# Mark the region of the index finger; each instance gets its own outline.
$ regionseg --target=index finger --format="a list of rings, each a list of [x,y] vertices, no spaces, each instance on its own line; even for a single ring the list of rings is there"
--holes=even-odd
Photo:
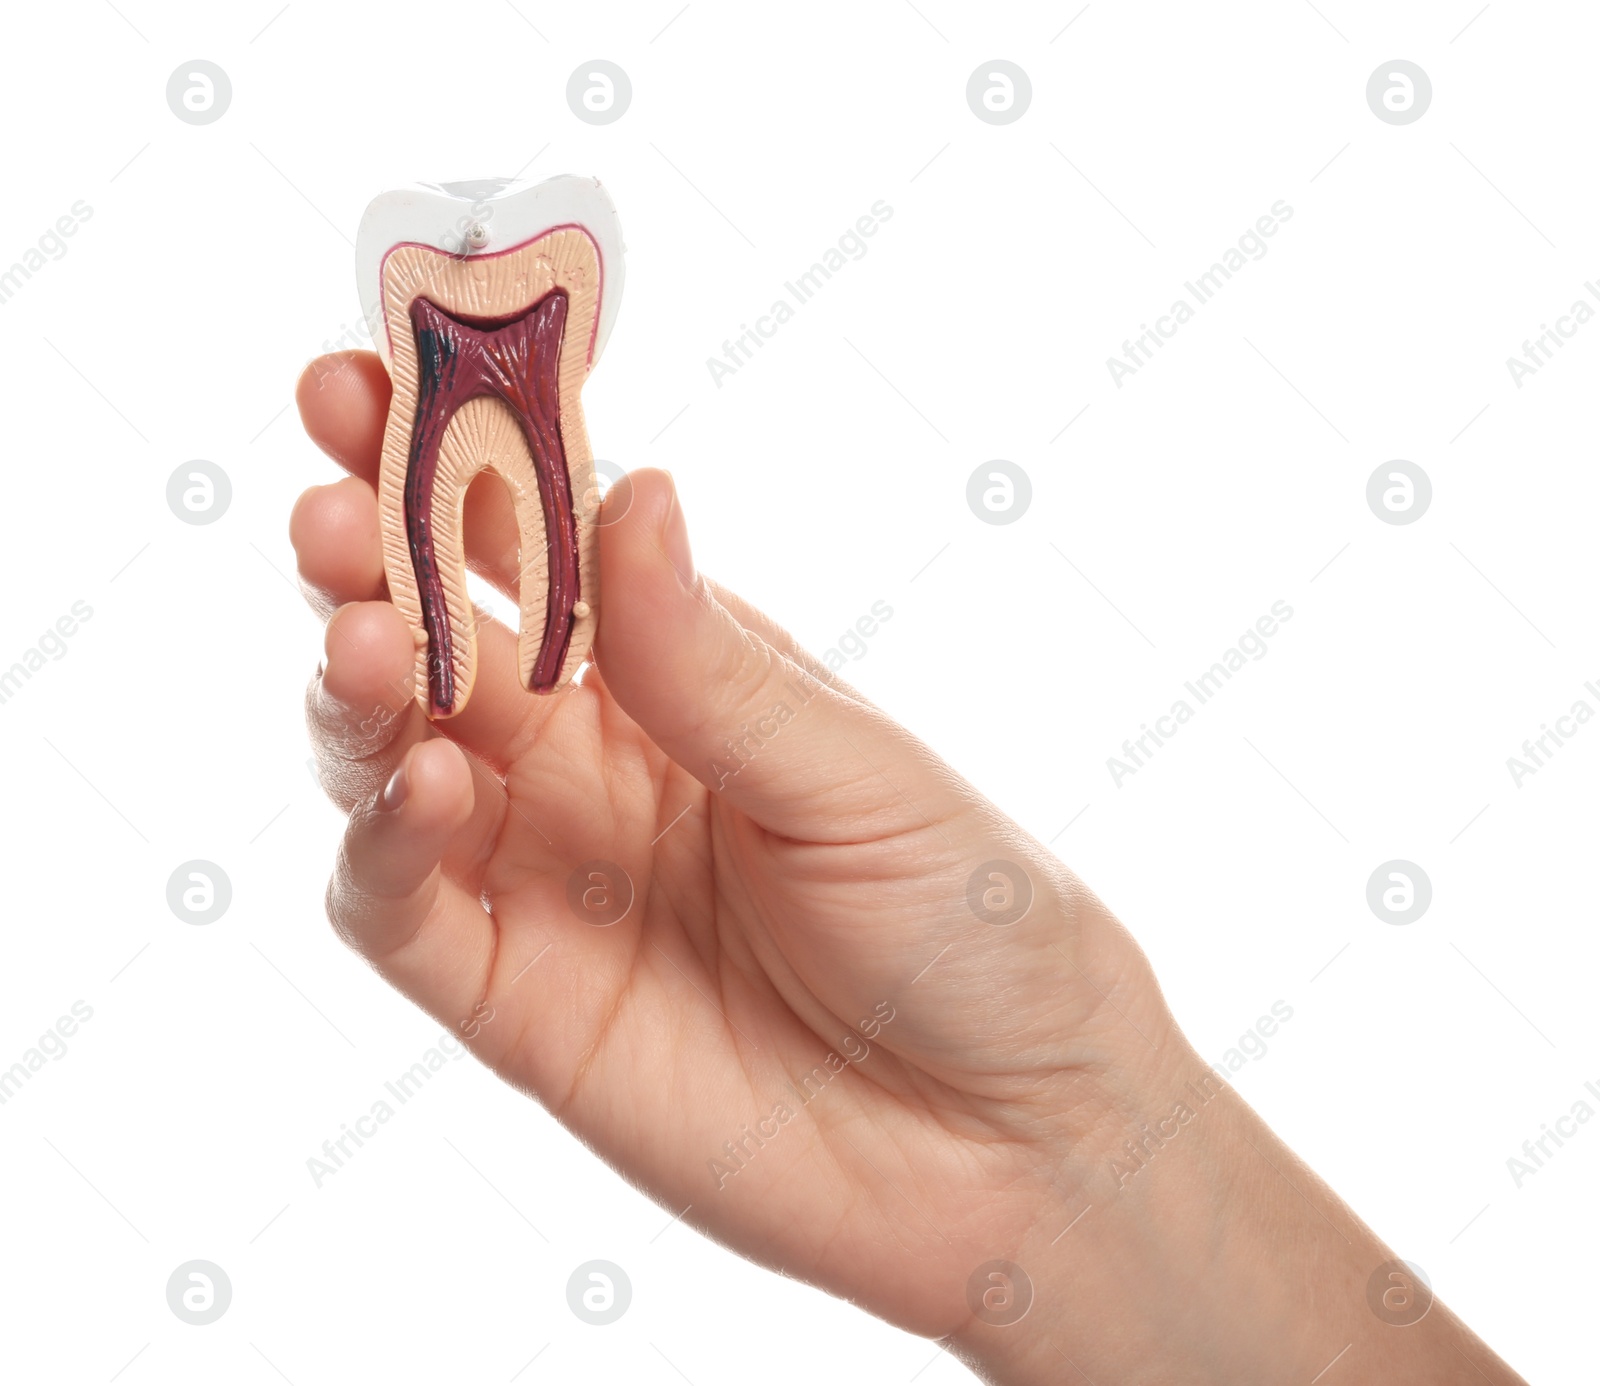
[[[389,375],[376,353],[364,351],[343,351],[314,359],[305,369],[297,383],[295,395],[304,428],[313,441],[346,470],[376,487],[383,440],[392,391]]]

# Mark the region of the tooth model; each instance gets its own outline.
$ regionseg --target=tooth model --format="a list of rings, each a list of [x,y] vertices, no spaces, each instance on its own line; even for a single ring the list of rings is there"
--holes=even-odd
[[[455,716],[468,704],[476,673],[475,616],[467,588],[462,523],[466,487],[484,467],[498,473],[510,491],[519,532],[519,671],[523,687],[542,695],[566,687],[588,654],[599,612],[596,482],[578,394],[616,319],[622,283],[622,240],[614,205],[596,179],[565,176],[530,185],[502,179],[428,185],[382,194],[367,207],[357,237],[357,270],[363,310],[393,384],[378,485],[384,559],[391,599],[412,625],[418,652],[418,698],[433,719]]]

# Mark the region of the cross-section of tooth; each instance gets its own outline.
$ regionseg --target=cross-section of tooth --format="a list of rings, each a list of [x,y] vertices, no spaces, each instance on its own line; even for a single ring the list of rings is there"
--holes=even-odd
[[[493,470],[509,488],[519,529],[519,663],[522,685],[538,694],[565,687],[587,656],[600,611],[595,477],[578,395],[615,318],[621,287],[622,245],[614,207],[596,180],[565,177],[526,187],[497,179],[386,193],[369,206],[358,237],[357,261],[364,310],[393,385],[378,487],[385,563],[392,600],[412,625],[418,646],[417,696],[432,718],[453,717],[468,703],[477,669],[476,619],[467,588],[461,509],[468,485],[483,469]]]

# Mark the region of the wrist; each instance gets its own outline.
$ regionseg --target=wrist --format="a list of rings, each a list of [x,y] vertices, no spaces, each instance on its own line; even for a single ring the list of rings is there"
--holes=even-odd
[[[1066,1382],[1195,1383],[1310,1382],[1336,1362],[1342,1375],[1323,1379],[1430,1386],[1469,1378],[1499,1385],[1521,1381],[1394,1259],[1394,1254],[1276,1137],[1231,1086],[1175,1033],[1137,1089],[1108,1109],[1105,1121],[1066,1156],[1057,1186],[1072,1192],[1036,1224],[1007,1267],[968,1289],[972,1318],[953,1338],[952,1349],[986,1380],[1011,1386]]]

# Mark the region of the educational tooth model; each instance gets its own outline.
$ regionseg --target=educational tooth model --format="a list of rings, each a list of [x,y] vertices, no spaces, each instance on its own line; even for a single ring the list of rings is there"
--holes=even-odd
[[[541,695],[566,687],[588,654],[599,616],[598,489],[578,395],[614,324],[622,286],[623,247],[616,209],[597,179],[565,176],[534,184],[498,179],[418,186],[377,196],[363,216],[357,239],[357,271],[363,311],[393,384],[378,486],[384,560],[392,600],[411,624],[418,651],[418,698],[432,719],[456,715],[467,705],[477,670],[475,621],[467,584],[461,513],[468,484],[488,467],[510,488],[521,540],[519,664],[522,686]]]

